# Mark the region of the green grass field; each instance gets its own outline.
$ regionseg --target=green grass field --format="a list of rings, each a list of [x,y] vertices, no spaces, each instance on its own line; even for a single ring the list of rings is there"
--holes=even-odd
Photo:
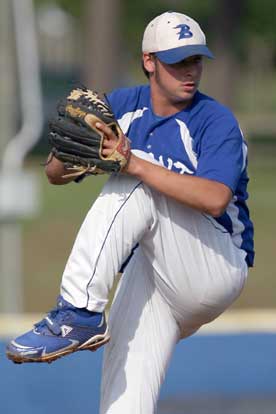
[[[80,225],[89,207],[99,192],[106,178],[102,177],[90,177],[78,185],[73,183],[66,186],[53,186],[48,183],[43,171],[43,167],[39,167],[40,160],[34,159],[28,167],[36,170],[40,180],[42,193],[42,207],[38,216],[31,220],[27,220],[22,223],[23,229],[23,237],[24,283],[25,289],[24,296],[25,310],[29,312],[44,312],[54,304],[58,292],[63,269]],[[276,175],[275,150],[275,145],[273,151],[262,152],[259,148],[252,148],[249,191],[251,195],[249,203],[252,218],[255,224],[256,266],[250,271],[247,285],[242,295],[233,307],[257,307],[261,308],[276,307],[276,288],[275,265],[274,261],[276,253],[276,227],[274,219],[276,208],[276,202],[275,179]]]

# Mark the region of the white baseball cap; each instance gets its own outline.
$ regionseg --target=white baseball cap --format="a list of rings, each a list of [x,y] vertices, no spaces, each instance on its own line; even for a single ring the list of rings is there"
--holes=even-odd
[[[171,64],[179,62],[191,56],[198,55],[206,56],[209,58],[215,58],[206,45],[206,38],[198,23],[190,17],[183,14],[171,11],[168,11],[154,18],[147,26],[144,33],[142,45],[142,51],[146,53],[154,53],[163,63]]]

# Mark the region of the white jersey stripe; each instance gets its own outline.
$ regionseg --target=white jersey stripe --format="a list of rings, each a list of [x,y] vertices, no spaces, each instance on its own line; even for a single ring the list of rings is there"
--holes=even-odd
[[[248,153],[248,148],[246,143],[244,141],[242,147],[243,156],[243,160],[242,171],[246,168],[247,157]]]
[[[119,119],[118,122],[124,134],[126,134],[128,130],[131,123],[136,119],[142,117],[145,111],[149,109],[146,107],[137,110],[133,112],[128,112],[123,115],[122,118]]]
[[[189,130],[184,122],[178,119],[175,120],[178,124],[180,128],[180,132],[182,143],[183,141],[184,148],[188,156],[191,163],[194,167],[196,170],[198,162],[197,161],[197,157],[194,151],[192,146],[193,140],[190,134]]]
[[[242,171],[246,168],[246,164],[248,152],[248,148],[246,143],[244,139],[244,135],[242,130],[240,126],[239,125],[239,129],[243,139],[244,140],[242,145],[243,159]]]

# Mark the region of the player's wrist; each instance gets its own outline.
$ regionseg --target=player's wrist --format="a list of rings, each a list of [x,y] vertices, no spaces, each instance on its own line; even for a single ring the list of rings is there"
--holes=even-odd
[[[130,151],[130,155],[128,159],[128,162],[126,166],[123,171],[124,172],[130,175],[134,176],[139,177],[141,171],[141,167],[142,168],[140,163],[141,159],[140,159],[132,153]]]

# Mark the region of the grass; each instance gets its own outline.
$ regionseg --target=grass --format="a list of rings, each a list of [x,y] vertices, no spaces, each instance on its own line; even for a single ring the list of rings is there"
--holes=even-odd
[[[34,160],[29,168],[36,169],[40,180],[42,197],[42,207],[39,215],[31,220],[25,220],[22,224],[23,229],[24,293],[25,312],[42,312],[52,307],[58,294],[61,277],[66,261],[78,230],[86,213],[98,194],[106,178],[106,176],[90,177],[83,181],[80,185],[72,184],[65,186],[50,186],[44,176],[43,169],[38,167],[40,161]],[[275,151],[269,150],[267,154],[262,153],[257,149],[251,148],[252,156],[250,172],[251,179],[249,188],[251,196],[249,202],[252,218],[255,224],[256,265],[250,272],[247,285],[239,300],[235,303],[234,308],[257,307],[261,308],[276,307],[276,279],[275,275],[276,227],[274,219],[276,208],[275,178],[276,174]]]

